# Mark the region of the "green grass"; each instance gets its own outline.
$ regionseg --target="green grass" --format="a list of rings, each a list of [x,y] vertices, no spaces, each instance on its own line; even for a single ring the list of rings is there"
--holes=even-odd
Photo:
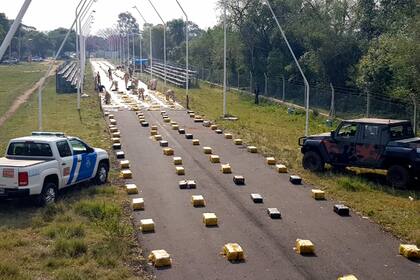
[[[22,94],[31,87],[44,75],[47,68],[44,63],[24,63],[16,65],[0,65],[0,86],[1,84],[0,93],[0,117],[5,113],[16,98]]]
[[[145,263],[136,239],[130,216],[131,212],[128,199],[123,189],[119,187],[122,183],[117,177],[115,161],[113,157],[113,168],[110,175],[112,184],[101,186],[91,186],[85,184],[63,191],[58,202],[45,208],[38,208],[28,201],[1,202],[0,207],[0,259],[0,280],[21,279],[150,279],[144,271]],[[56,95],[55,90],[55,82],[52,78],[44,92],[43,114],[44,130],[63,131],[67,134],[81,137],[93,146],[110,150],[111,143],[102,114],[99,108],[99,101],[95,92],[89,91],[90,98],[82,99],[82,110],[80,116],[76,109],[76,95]],[[37,128],[37,107],[36,94],[19,109],[15,115],[0,128],[0,151],[3,153],[10,138],[26,135]],[[92,75],[87,75],[87,88],[92,89]]]
[[[315,185],[326,190],[328,197],[345,203],[364,216],[368,216],[387,230],[404,239],[420,244],[420,191],[402,191],[388,187],[384,182],[383,172],[361,169],[350,169],[340,173],[335,173],[328,169],[323,173],[313,173],[305,171],[301,166],[302,157],[298,144],[298,138],[304,135],[305,121],[305,115],[303,111],[298,111],[290,116],[287,112],[287,107],[269,102],[261,101],[260,105],[255,105],[253,97],[248,95],[231,92],[228,93],[227,106],[229,114],[239,117],[238,121],[225,121],[220,118],[222,114],[222,90],[201,83],[200,88],[190,89],[190,108],[200,114],[204,115],[206,119],[214,120],[222,127],[236,136],[242,138],[245,143],[257,146],[262,154],[275,157],[287,165],[291,173],[296,173],[301,175],[306,183]],[[325,119],[321,116],[310,115],[310,135],[333,130],[325,125]],[[185,89],[173,88],[178,99],[185,105]],[[159,88],[161,91],[163,82],[159,82]],[[414,201],[409,200],[409,196],[413,197]]]

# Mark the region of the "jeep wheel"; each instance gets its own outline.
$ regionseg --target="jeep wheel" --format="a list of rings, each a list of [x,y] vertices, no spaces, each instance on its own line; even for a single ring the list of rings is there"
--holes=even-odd
[[[325,166],[325,163],[321,156],[320,157],[319,153],[313,151],[309,151],[305,153],[303,157],[302,164],[304,168],[305,169],[315,172],[323,171]]]
[[[108,166],[105,162],[100,162],[98,166],[97,172],[95,177],[94,180],[95,184],[97,185],[101,185],[106,184],[108,176],[109,167]]]
[[[36,197],[36,201],[35,201],[38,206],[44,206],[55,203],[57,196],[57,189],[58,189],[57,185],[53,182],[45,182],[42,190],[40,194]]]
[[[388,169],[387,176],[387,180],[389,184],[393,187],[405,189],[408,185],[410,180],[410,177],[409,170],[405,167],[401,165],[393,165]]]

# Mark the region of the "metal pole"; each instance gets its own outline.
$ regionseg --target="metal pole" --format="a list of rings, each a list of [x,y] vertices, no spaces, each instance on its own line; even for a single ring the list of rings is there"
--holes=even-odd
[[[331,99],[330,114],[329,115],[331,119],[335,119],[335,90],[332,83],[330,83],[331,91],[332,97],[331,95]]]
[[[268,84],[268,78],[266,74],[267,73],[264,73],[265,83],[265,87],[264,92],[265,96],[267,96],[268,90],[267,88]]]
[[[31,3],[31,0],[25,0],[25,1],[20,10],[17,16],[9,30],[0,47],[0,60],[1,60],[16,32],[21,23],[22,20],[28,8]]]
[[[142,35],[140,32],[139,36],[140,46],[140,71],[142,75],[143,72],[142,57]]]
[[[285,100],[285,78],[283,74],[282,76],[282,98],[284,102]]]
[[[39,131],[42,131],[42,93],[43,87],[48,76],[52,68],[52,67],[60,54],[71,32],[77,21],[76,17],[72,25],[68,31],[59,48],[53,60],[51,61],[48,69],[40,83],[38,90],[38,127]]]
[[[250,89],[249,89],[251,96],[253,92],[252,93],[253,79],[252,73],[250,70],[249,74],[250,72]]]
[[[127,67],[129,67],[130,63],[130,37],[128,33],[127,34]]]
[[[263,4],[267,4],[272,14],[272,15],[278,26],[283,38],[284,39],[291,54],[297,66],[304,81],[305,86],[306,106],[306,111],[305,130],[305,136],[308,136],[309,132],[309,97],[310,91],[309,84],[297,59],[292,48],[291,47],[283,30],[271,6],[269,0],[261,0]]]
[[[153,54],[152,37],[152,26],[150,23],[149,28],[149,32],[150,36],[149,34],[150,40],[150,66],[151,70],[150,71],[150,77],[152,81],[153,77]]]
[[[152,54],[153,56],[152,47],[152,34],[151,23],[149,26],[150,45],[150,52],[151,66],[151,70],[150,74],[152,80],[153,77],[153,59]],[[146,24],[148,24],[144,17],[140,11],[137,7],[138,6],[133,6],[133,9],[136,9],[139,14],[145,23]]]
[[[188,25],[189,23],[188,16],[180,4],[178,0],[176,0],[177,3],[186,18],[186,106],[188,110],[189,108],[189,30]]]
[[[132,58],[133,70],[133,74],[135,74],[136,67],[135,58],[135,34],[132,34],[132,44],[133,42],[132,49]]]
[[[163,24],[164,31],[163,35],[164,43],[164,91],[166,91],[167,85],[167,61],[166,54],[167,56],[166,45],[166,23],[161,16],[151,1],[152,0],[148,0],[150,4],[153,8],[157,14]]]
[[[226,90],[227,84],[227,35],[226,16],[226,0],[223,0],[223,6],[224,12],[223,16],[224,36],[224,54],[223,61],[224,65],[223,80],[223,116],[226,117],[227,115],[227,88]]]

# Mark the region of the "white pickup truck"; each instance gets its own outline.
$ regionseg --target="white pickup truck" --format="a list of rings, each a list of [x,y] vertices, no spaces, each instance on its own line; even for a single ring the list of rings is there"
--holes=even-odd
[[[32,136],[17,138],[10,141],[6,152],[6,156],[0,159],[0,197],[34,197],[38,205],[43,205],[55,202],[59,190],[66,187],[85,181],[93,179],[96,184],[102,184],[106,183],[110,164],[108,154],[104,149],[92,148],[76,137],[67,137],[63,133],[45,132],[33,132]]]

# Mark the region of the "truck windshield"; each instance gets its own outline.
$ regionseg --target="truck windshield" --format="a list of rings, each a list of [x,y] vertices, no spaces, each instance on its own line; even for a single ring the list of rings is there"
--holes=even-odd
[[[10,144],[7,153],[9,156],[38,157],[51,157],[53,156],[52,151],[50,145],[45,143],[23,142],[15,142]]]

